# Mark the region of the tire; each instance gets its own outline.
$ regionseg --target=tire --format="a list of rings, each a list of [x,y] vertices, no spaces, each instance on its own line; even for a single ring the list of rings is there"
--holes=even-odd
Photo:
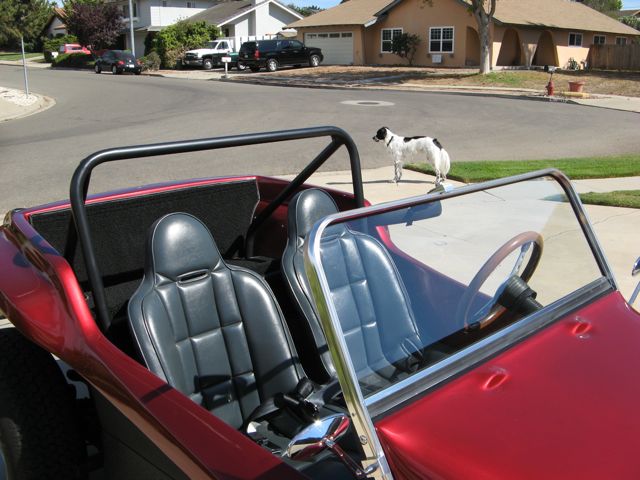
[[[243,71],[247,69],[246,65],[245,65],[239,61],[237,61],[235,66],[238,71]]]
[[[260,69],[260,67],[258,66],[251,66],[250,69],[254,73],[259,71]]]
[[[203,69],[206,70],[211,70],[213,67],[213,63],[211,59],[208,58],[203,60]]]
[[[269,58],[266,63],[266,67],[267,71],[272,72],[274,72],[278,70],[278,62],[276,59],[272,58]]]
[[[26,339],[15,328],[0,329],[0,417],[0,475],[6,473],[8,480],[32,480],[45,478],[86,479],[86,450],[77,419],[74,415],[74,401],[73,394],[60,369],[51,355]],[[1,471],[3,458],[6,472]]]
[[[96,74],[100,74],[102,71],[101,67],[97,62],[94,67],[95,72]]]
[[[119,73],[117,68],[114,64],[111,69],[113,75],[117,75]]]
[[[317,55],[311,55],[309,59],[309,63],[310,67],[318,67],[320,64],[320,57]]]
[[[135,75],[140,75],[141,73],[141,71],[139,70],[137,70],[135,71],[134,72]]]

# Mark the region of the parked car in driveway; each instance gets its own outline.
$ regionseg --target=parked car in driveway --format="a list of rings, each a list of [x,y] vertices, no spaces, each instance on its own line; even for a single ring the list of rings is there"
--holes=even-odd
[[[114,74],[121,74],[124,72],[131,72],[138,75],[142,72],[142,67],[138,60],[133,55],[131,52],[119,50],[106,50],[95,62],[95,73],[99,74],[103,71],[110,71]]]
[[[267,40],[244,42],[240,49],[239,61],[256,73],[260,68],[264,68],[268,71],[273,72],[282,66],[297,66],[308,65],[312,67],[317,67],[323,60],[321,49],[313,47],[307,47],[301,42],[297,40]]]
[[[79,44],[64,44],[59,47],[57,51],[51,52],[51,57],[55,59],[58,55],[63,54],[78,53],[91,54],[89,49]]]

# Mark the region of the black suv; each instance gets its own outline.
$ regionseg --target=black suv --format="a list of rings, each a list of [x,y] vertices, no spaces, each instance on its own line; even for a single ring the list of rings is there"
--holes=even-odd
[[[295,40],[267,40],[244,42],[240,48],[239,59],[245,66],[249,67],[252,71],[257,72],[260,68],[264,68],[268,71],[272,72],[277,70],[281,65],[292,65],[299,66],[305,64],[316,68],[324,58],[320,48],[307,47],[299,41]]]

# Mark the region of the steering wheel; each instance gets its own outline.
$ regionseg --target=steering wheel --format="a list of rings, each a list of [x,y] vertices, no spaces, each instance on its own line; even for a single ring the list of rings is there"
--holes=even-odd
[[[483,312],[487,306],[492,305],[490,311],[479,320],[469,321],[468,317],[471,306],[479,293],[481,287],[496,268],[504,260],[514,251],[520,247],[521,251],[515,266],[510,276],[517,272],[530,244],[533,244],[533,250],[530,258],[523,272],[520,277],[526,282],[530,279],[538,264],[543,250],[543,239],[539,233],[531,231],[526,231],[515,236],[500,247],[484,264],[476,274],[465,291],[458,305],[455,319],[464,324],[464,328],[467,332],[472,325],[483,329],[497,319],[507,309],[496,303],[504,288],[506,281],[501,285],[492,299],[479,311]]]

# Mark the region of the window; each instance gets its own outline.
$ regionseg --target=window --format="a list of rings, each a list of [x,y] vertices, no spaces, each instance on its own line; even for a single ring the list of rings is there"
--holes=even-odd
[[[318,38],[328,38],[328,34],[324,33],[320,33],[319,35],[318,33]]]
[[[627,43],[627,38],[625,37],[616,37],[616,45],[626,45]]]
[[[308,39],[313,39],[317,38],[317,35],[315,34],[307,34],[306,37]]]
[[[381,53],[388,53],[392,52],[392,45],[393,39],[402,35],[403,31],[401,28],[391,28],[387,29],[382,29],[381,36]]]
[[[341,34],[342,38],[351,38],[352,36],[352,32],[344,32]]]
[[[606,43],[606,36],[602,35],[594,35],[593,42],[594,45],[602,45]]]
[[[290,43],[291,47],[294,48],[303,48],[304,45],[300,42],[296,40],[291,40]]]
[[[194,0],[193,2],[189,1],[187,3],[187,8],[196,8],[196,3]]]
[[[227,42],[225,41],[219,42],[218,49],[227,49],[229,48]]]
[[[571,46],[581,47],[582,45],[582,34],[580,33],[569,33],[569,41],[568,45]]]
[[[454,53],[454,27],[431,27],[429,30],[429,53]]]
[[[128,5],[123,5],[122,8],[122,14],[125,19],[130,17],[129,16],[129,12]],[[137,17],[137,2],[132,2],[133,8],[133,17]]]
[[[329,38],[340,38],[340,34],[338,33],[330,33],[329,36]]]

